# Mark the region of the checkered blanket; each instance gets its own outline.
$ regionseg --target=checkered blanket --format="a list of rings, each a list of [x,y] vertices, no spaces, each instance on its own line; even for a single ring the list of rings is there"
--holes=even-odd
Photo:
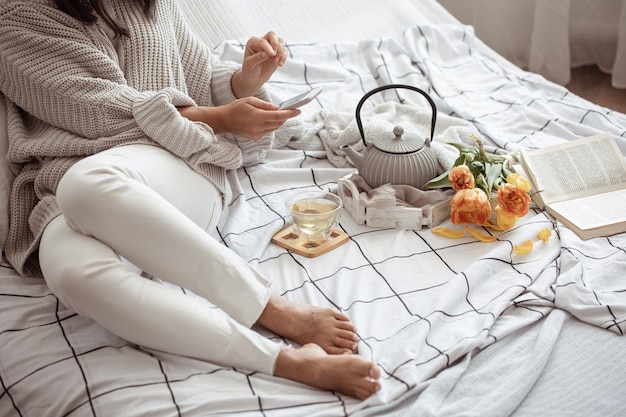
[[[353,319],[359,334],[359,354],[377,363],[382,370],[382,391],[364,401],[277,378],[152,351],[131,345],[67,309],[53,296],[41,280],[20,279],[10,268],[3,268],[0,289],[0,416],[195,416],[218,415],[255,416],[350,416],[415,397],[453,364],[560,309],[609,332],[626,332],[626,285],[623,280],[626,257],[626,234],[583,241],[544,213],[532,209],[511,231],[499,233],[495,242],[483,243],[469,236],[452,240],[434,234],[428,229],[402,230],[361,226],[344,210],[338,227],[350,236],[348,243],[314,259],[300,256],[271,243],[272,236],[290,223],[285,201],[293,192],[310,189],[337,190],[337,180],[355,171],[349,164],[340,168],[328,161],[326,149],[303,146],[301,141],[320,141],[326,115],[351,115],[363,94],[378,86],[395,83],[413,85],[429,93],[443,118],[453,118],[498,148],[540,147],[608,130],[625,150],[626,116],[592,104],[535,75],[522,71],[489,51],[476,39],[470,28],[457,25],[411,26],[402,37],[329,44],[288,44],[289,60],[267,86],[276,103],[315,86],[325,91],[303,109],[300,121],[306,133],[269,152],[264,162],[228,173],[234,197],[213,236],[268,276],[282,297],[338,308]],[[389,90],[372,97],[362,111],[367,119],[375,107],[391,101],[404,103],[428,114],[428,104],[412,91]],[[215,49],[224,59],[241,60],[243,42],[226,42]],[[533,240],[534,251],[519,256],[512,246]],[[537,233],[543,227],[553,231],[547,243],[538,240]],[[277,337],[258,329],[272,339]]]

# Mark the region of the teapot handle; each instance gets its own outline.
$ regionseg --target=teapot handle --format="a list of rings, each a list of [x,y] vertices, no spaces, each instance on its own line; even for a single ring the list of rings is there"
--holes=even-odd
[[[361,108],[366,100],[372,95],[384,90],[396,88],[402,88],[412,90],[418,92],[426,98],[432,108],[431,127],[431,137],[424,140],[427,147],[430,147],[430,142],[434,135],[436,120],[436,105],[430,96],[424,91],[416,87],[400,84],[390,84],[384,86],[378,87],[370,91],[363,96],[356,108],[356,120],[359,131],[364,144],[367,145],[360,115]]]

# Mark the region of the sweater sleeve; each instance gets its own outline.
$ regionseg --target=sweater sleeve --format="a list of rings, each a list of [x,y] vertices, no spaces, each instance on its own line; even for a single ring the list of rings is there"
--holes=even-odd
[[[241,165],[241,157],[235,146],[217,138],[210,127],[189,122],[177,112],[176,107],[196,104],[190,96],[171,86],[155,91],[139,91],[128,84],[123,72],[113,57],[114,51],[107,53],[110,46],[86,27],[55,8],[29,2],[6,2],[0,8],[0,89],[6,97],[28,113],[50,125],[91,140],[115,137],[147,136],[176,155],[183,157],[203,152],[215,152],[220,142],[227,143],[221,153],[214,154],[211,163],[227,168],[235,168]],[[206,73],[203,80],[210,80]]]
[[[231,83],[234,73],[240,69],[241,65],[232,61],[222,61],[216,58],[210,51],[207,45],[203,43],[195,36],[186,22],[177,3],[172,5],[171,15],[177,29],[177,37],[190,96],[200,105],[211,103],[215,105],[221,105],[229,103],[236,99],[232,89]],[[269,149],[273,148],[275,133],[269,133],[259,140],[251,140],[230,134],[221,135],[222,139],[236,145],[242,152],[242,163],[247,166],[263,162]],[[265,88],[261,88],[256,95],[259,99],[270,102],[271,97]],[[208,70],[212,73],[210,86],[202,83]]]

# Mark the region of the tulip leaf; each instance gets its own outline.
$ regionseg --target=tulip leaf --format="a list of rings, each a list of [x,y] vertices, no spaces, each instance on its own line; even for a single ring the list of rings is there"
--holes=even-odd
[[[477,149],[472,145],[468,144],[464,142],[448,142],[448,144],[456,148],[462,153],[472,153],[474,154],[478,153]]]
[[[444,173],[432,179],[425,184],[426,189],[427,188],[451,188],[451,184],[449,178],[448,179],[449,172],[444,172]]]
[[[495,191],[493,187],[499,185],[499,180],[502,173],[502,165],[498,164],[486,163],[486,169],[485,167],[486,176],[487,188],[490,192]]]

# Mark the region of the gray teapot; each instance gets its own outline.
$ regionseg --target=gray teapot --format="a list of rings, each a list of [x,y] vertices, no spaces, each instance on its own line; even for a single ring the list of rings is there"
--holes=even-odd
[[[423,188],[426,183],[438,175],[438,161],[430,146],[430,141],[434,134],[436,119],[436,105],[427,93],[418,88],[406,85],[392,84],[373,89],[362,98],[356,107],[356,122],[365,147],[364,153],[360,153],[347,144],[340,147],[350,159],[360,175],[370,187],[375,188],[385,184],[400,185],[409,185],[419,189]],[[432,107],[431,130],[431,137],[424,139],[417,135],[406,131],[400,126],[395,126],[392,131],[366,141],[360,114],[361,108],[366,100],[372,95],[381,91],[394,88],[406,88],[417,92],[423,95]]]

